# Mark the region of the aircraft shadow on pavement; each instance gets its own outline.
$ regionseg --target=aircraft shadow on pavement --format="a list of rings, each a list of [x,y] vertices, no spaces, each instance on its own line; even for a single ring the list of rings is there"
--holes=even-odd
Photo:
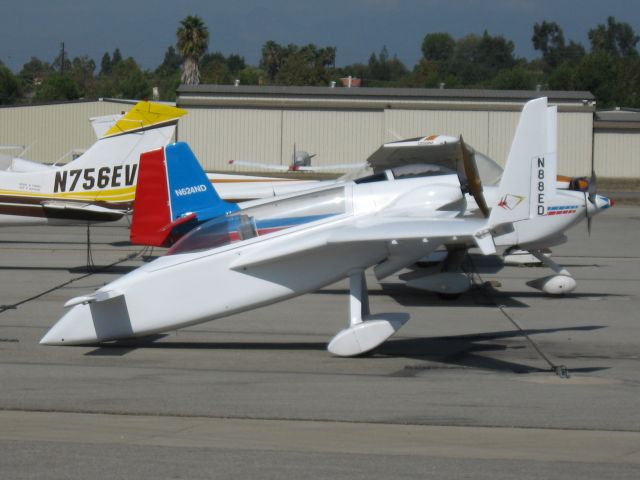
[[[70,273],[78,274],[91,273],[103,273],[123,275],[128,273],[140,267],[138,266],[140,265],[130,266],[121,265],[105,266],[96,265],[92,266],[88,266],[83,266],[74,267],[67,269]]]
[[[380,283],[381,290],[378,289],[368,290],[369,297],[383,296],[391,298],[400,305],[407,307],[417,307],[421,306],[430,307],[446,306],[467,307],[474,307],[483,306],[495,308],[495,304],[487,297],[479,293],[477,287],[457,297],[448,299],[440,298],[437,294],[409,287],[401,283]],[[529,307],[530,306],[495,290],[491,289],[495,294],[494,296],[500,295],[500,304],[510,307],[519,308]],[[349,296],[349,289],[337,289],[325,288],[310,294],[315,295],[338,295]]]
[[[99,273],[109,273],[123,275],[139,267],[137,266],[121,266],[123,265],[107,266],[98,265],[90,266],[63,267],[49,266],[18,266],[0,265],[0,271],[4,270],[17,271],[57,271],[66,272],[74,274]]]
[[[49,246],[54,245],[75,245],[79,247],[86,247],[86,241],[68,240],[69,241],[61,240],[53,240],[48,239],[44,240],[0,240],[0,246],[5,244],[10,245],[20,245],[18,244],[37,245]],[[104,242],[98,241],[92,241],[91,244],[95,246],[96,245],[110,245],[110,243],[105,241]]]
[[[531,348],[518,330],[511,330],[482,334],[471,334],[426,338],[400,339],[391,339],[376,349],[375,353],[380,356],[402,357],[431,362],[426,364],[409,365],[395,374],[397,376],[414,376],[423,371],[450,368],[466,368],[515,373],[532,373],[550,371],[543,359],[537,356],[531,360],[531,365],[507,360],[503,360],[481,354],[485,352],[504,352],[508,350],[522,350]],[[577,326],[545,329],[528,329],[523,331],[528,335],[533,337],[538,334],[572,331],[588,331],[606,328],[603,326]],[[610,367],[583,367],[568,365],[569,371],[586,373],[604,370]],[[510,339],[518,339],[518,344],[509,344]]]
[[[490,352],[505,352],[509,350],[524,350],[530,347],[517,329],[496,332],[450,336],[403,339],[391,339],[370,353],[354,359],[379,360],[389,357],[404,358],[427,362],[415,365],[409,365],[397,372],[392,376],[407,377],[415,376],[425,371],[452,368],[465,368],[517,374],[546,372],[551,371],[538,356],[530,360],[530,364],[490,357]],[[123,356],[138,349],[198,350],[293,351],[326,351],[326,342],[208,342],[160,341],[169,335],[164,334],[122,340],[96,345],[97,348],[84,354],[88,356]],[[543,329],[528,329],[523,331],[530,336],[559,332],[582,331],[590,331],[605,328],[601,325],[562,327]],[[607,369],[610,367],[582,367],[574,365],[568,365],[570,372],[590,373]],[[514,338],[518,343],[509,342]]]
[[[211,342],[169,341],[157,342],[168,336],[168,333],[148,336],[126,339],[96,344],[97,348],[84,354],[88,356],[123,356],[132,351],[139,349],[212,350],[256,350],[275,351],[279,350],[288,351],[321,351],[326,350],[327,343],[323,342],[242,342]]]
[[[109,242],[108,245],[116,247],[131,247],[132,245],[130,241],[126,240],[119,240],[121,241],[117,241]]]

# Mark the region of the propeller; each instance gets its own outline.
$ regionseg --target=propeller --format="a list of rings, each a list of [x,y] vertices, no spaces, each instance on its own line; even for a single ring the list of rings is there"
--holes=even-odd
[[[473,196],[484,217],[488,219],[489,213],[489,209],[483,194],[483,189],[474,154],[469,152],[469,150],[464,142],[462,135],[460,135],[460,145],[461,155],[463,160],[464,174],[466,178],[466,182],[469,193]]]
[[[597,178],[594,170],[592,167],[591,176],[588,185],[587,191],[584,192],[585,202],[585,211],[587,222],[587,230],[589,237],[591,234],[592,215],[589,212],[587,201],[591,203],[592,205],[597,206],[596,202],[597,190]]]

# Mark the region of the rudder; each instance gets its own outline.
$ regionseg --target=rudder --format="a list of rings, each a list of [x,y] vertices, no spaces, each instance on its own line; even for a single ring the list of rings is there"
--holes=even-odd
[[[238,210],[238,205],[221,200],[211,184],[195,156],[186,143],[179,142],[141,155],[140,164],[139,180],[136,193],[130,237],[131,243],[136,244],[169,247],[187,231],[208,219]]]

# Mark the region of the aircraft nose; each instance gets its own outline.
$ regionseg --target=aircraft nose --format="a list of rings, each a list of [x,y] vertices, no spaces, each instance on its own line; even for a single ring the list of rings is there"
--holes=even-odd
[[[85,304],[81,304],[74,307],[67,312],[45,335],[39,342],[43,345],[73,345],[91,343],[98,341],[89,305]]]
[[[613,206],[614,205],[614,201],[610,198],[599,195],[596,195],[595,204],[598,210],[604,210],[609,208]]]
[[[590,215],[594,215],[614,206],[615,201],[614,203],[613,199],[599,195],[595,195],[594,202],[587,201],[587,206]]]

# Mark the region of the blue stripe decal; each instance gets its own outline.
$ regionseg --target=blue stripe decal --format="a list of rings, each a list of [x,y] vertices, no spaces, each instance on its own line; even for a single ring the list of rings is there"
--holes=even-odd
[[[298,217],[278,218],[273,219],[257,220],[255,226],[259,229],[278,228],[283,227],[289,227],[313,222],[334,216],[336,214],[325,214],[323,215],[314,215]]]
[[[564,210],[577,209],[578,207],[578,205],[570,205],[568,206],[550,206],[548,209],[548,211],[560,210]]]

